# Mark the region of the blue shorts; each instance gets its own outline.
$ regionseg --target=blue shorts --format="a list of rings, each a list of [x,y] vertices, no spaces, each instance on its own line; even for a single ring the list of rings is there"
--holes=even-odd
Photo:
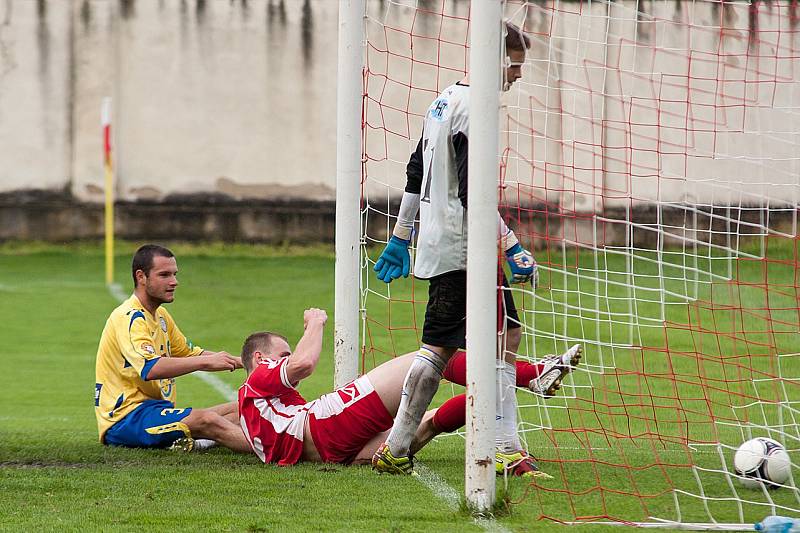
[[[146,400],[108,430],[104,437],[104,443],[108,445],[129,447],[162,448],[168,447],[177,439],[191,436],[189,428],[181,421],[191,413],[192,408],[176,409],[171,402],[163,400]]]

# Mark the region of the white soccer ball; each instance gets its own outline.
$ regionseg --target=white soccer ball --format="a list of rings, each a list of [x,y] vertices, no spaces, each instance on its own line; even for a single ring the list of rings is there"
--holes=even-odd
[[[780,442],[766,437],[757,437],[743,443],[736,451],[733,460],[735,471],[743,485],[748,488],[761,488],[762,484],[768,488],[777,488],[788,481],[791,474],[791,462],[787,451]]]

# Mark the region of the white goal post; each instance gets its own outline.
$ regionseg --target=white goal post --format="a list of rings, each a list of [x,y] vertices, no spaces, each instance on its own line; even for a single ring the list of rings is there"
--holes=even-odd
[[[467,427],[465,492],[468,505],[476,512],[491,510],[495,500],[494,426],[497,338],[495,322],[484,317],[496,315],[497,226],[486,221],[497,221],[499,170],[499,94],[501,87],[501,26],[503,10],[503,0],[472,0],[471,15],[472,33],[470,123],[472,141],[469,156],[468,232],[470,236],[468,256],[467,327],[470,332],[467,341],[468,360],[467,375]],[[337,100],[336,268],[335,277],[335,386],[340,386],[357,377],[359,358],[359,288],[355,285],[361,278],[359,255],[361,231],[358,200],[360,191],[362,84],[365,0],[339,0],[339,16]]]
[[[359,260],[360,244],[359,201],[361,170],[361,115],[363,92],[363,52],[365,36],[364,25],[365,0],[339,0],[338,60],[337,69],[337,173],[336,177],[335,284],[334,334],[335,358],[334,383],[337,388],[357,378],[359,357],[359,320],[360,269]]]
[[[466,464],[465,487],[467,504],[475,512],[491,511],[495,498],[495,444],[496,358],[498,347],[497,322],[486,317],[497,317],[497,218],[499,175],[499,94],[502,82],[500,73],[502,0],[472,0],[470,15],[470,84],[468,178],[467,230],[469,238],[467,254],[467,364]]]

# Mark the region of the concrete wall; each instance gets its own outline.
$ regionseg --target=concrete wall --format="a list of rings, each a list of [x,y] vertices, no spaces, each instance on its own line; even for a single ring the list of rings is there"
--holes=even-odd
[[[100,109],[103,96],[113,96],[115,155],[118,198],[129,201],[162,199],[171,194],[223,193],[235,198],[275,198],[332,199],[335,176],[335,99],[337,2],[325,0],[222,1],[218,0],[0,0],[0,192],[31,188],[68,190],[81,201],[101,201],[103,181]]]
[[[759,205],[791,209],[800,203],[800,32],[797,5],[786,2],[730,2],[621,0],[614,2],[530,2],[507,0],[507,14],[530,32],[532,43],[521,78],[503,98],[502,137],[505,181],[510,202],[547,203],[583,213],[639,204]],[[460,78],[467,66],[467,8],[456,3],[447,3],[444,15],[421,15],[412,2],[398,2],[367,19],[370,42],[367,115],[367,188],[377,203],[401,190],[407,156],[420,134],[421,116],[438,91]]]
[[[119,201],[184,208],[186,194],[208,213],[218,198],[271,208],[285,201],[320,202],[322,219],[332,214],[335,182],[335,84],[338,3],[334,0],[0,0],[0,194],[0,208],[34,219],[42,198],[55,196],[87,212],[104,197],[99,106],[104,96],[113,96],[116,191]],[[625,208],[658,203],[684,210],[684,219],[692,219],[691,207],[754,206],[792,215],[800,202],[800,41],[794,4],[642,1],[534,3],[508,0],[507,15],[527,28],[534,40],[522,78],[505,97],[503,144],[507,201],[564,210],[567,214],[606,213],[612,224],[628,225]],[[364,193],[378,214],[392,206],[404,187],[406,161],[420,133],[422,115],[435,94],[464,75],[468,60],[468,0],[368,0]],[[238,238],[274,239],[266,229],[237,231]],[[5,238],[16,235],[8,228],[41,227],[21,222],[3,227]],[[371,225],[379,234],[388,224],[386,219]],[[33,206],[30,216],[18,212],[22,204]],[[99,234],[96,228],[74,234]],[[38,238],[49,236],[43,225]]]

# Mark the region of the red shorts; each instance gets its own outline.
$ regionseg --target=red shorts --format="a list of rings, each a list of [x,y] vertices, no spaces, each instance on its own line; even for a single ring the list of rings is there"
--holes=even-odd
[[[347,464],[351,463],[367,443],[378,434],[389,429],[394,421],[367,377],[362,376],[354,381],[336,390],[317,399],[309,409],[309,427],[315,445],[323,462]]]

